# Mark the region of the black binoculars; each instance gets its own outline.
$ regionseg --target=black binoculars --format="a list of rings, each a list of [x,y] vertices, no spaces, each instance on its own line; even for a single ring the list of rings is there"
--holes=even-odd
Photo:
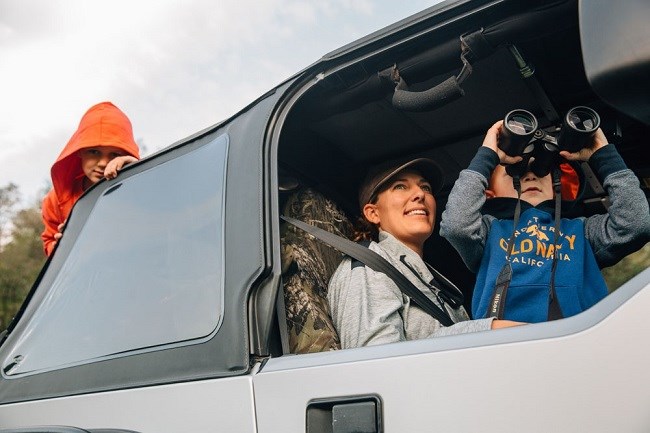
[[[570,109],[566,114],[558,131],[548,132],[538,127],[538,121],[532,113],[522,109],[517,109],[510,112],[505,116],[499,135],[498,147],[509,156],[522,156],[522,161],[506,166],[506,172],[512,176],[521,176],[530,171],[540,177],[546,176],[559,161],[559,150],[565,150],[571,152],[576,152],[585,147],[589,146],[597,129],[600,125],[600,117],[593,109],[583,106],[578,106]]]

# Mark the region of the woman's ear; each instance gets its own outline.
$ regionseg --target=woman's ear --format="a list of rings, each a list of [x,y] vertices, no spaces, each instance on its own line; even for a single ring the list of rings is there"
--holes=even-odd
[[[378,213],[377,206],[376,204],[369,203],[363,206],[363,214],[366,219],[371,223],[374,224],[379,224],[380,222],[380,218]]]

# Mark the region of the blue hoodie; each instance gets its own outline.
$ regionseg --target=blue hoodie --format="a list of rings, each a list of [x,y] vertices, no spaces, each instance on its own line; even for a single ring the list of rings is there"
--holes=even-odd
[[[558,263],[555,278],[556,293],[564,317],[572,316],[590,307],[606,296],[608,291],[599,268],[612,265],[628,254],[637,250],[650,240],[650,213],[647,200],[634,173],[628,169],[613,145],[607,145],[593,154],[589,162],[609,195],[611,206],[606,214],[562,220],[558,240]],[[493,295],[497,277],[506,260],[507,243],[513,231],[513,217],[516,198],[496,198],[486,201],[485,194],[489,177],[499,161],[496,153],[489,148],[481,147],[467,169],[462,171],[451,192],[442,218],[440,232],[457,250],[470,270],[478,273],[472,301],[473,318],[486,317],[487,309]],[[513,273],[506,299],[503,319],[533,323],[547,320],[554,237],[554,216],[553,201],[546,201],[534,207],[522,200],[522,211],[515,234],[513,252],[510,259]]]

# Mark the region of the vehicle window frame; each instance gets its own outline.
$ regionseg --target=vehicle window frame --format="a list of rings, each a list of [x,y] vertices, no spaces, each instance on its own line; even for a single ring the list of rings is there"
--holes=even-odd
[[[122,181],[147,169],[174,159],[203,146],[222,134],[228,136],[228,152],[225,174],[227,181],[225,204],[225,284],[224,319],[218,332],[206,341],[129,355],[8,380],[0,374],[0,404],[28,401],[161,384],[191,381],[201,379],[234,377],[250,372],[250,328],[247,311],[250,292],[265,274],[265,248],[262,209],[252,212],[250,202],[262,204],[262,161],[260,157],[261,136],[268,121],[270,111],[281,95],[270,94],[260,100],[256,110],[245,110],[232,118],[209,127],[171,145],[137,163],[127,166],[117,178]],[[70,241],[80,229],[95,200],[114,183],[100,182],[92,188],[76,203],[66,228],[67,241],[62,241],[57,247],[55,254],[49,258],[33,287],[48,286],[65,261],[74,243]],[[4,358],[13,340],[19,337],[24,330],[24,325],[38,307],[46,291],[32,289],[28,300],[21,309],[0,349],[0,358]],[[247,167],[247,170],[234,170],[233,167]]]
[[[221,135],[203,146],[179,156],[174,162],[168,161],[128,177],[111,183],[94,202],[88,216],[72,242],[76,245],[48,288],[48,295],[41,300],[41,305],[24,325],[25,331],[23,338],[15,341],[3,363],[2,374],[9,379],[151,351],[206,341],[217,333],[223,320],[225,219],[224,210],[228,148],[228,135]],[[167,251],[164,258],[179,266],[173,273],[153,284],[153,274],[161,273],[160,269],[128,270],[128,266],[147,265],[144,261],[128,257],[129,251],[125,249],[113,257],[125,267],[114,269],[102,265],[102,257],[106,258],[111,239],[121,236],[128,249],[130,239],[138,236],[137,232],[128,234],[127,223],[109,233],[102,233],[102,225],[112,225],[130,205],[136,213],[130,217],[150,219],[152,224],[136,223],[132,227],[141,232],[147,225],[155,231],[146,235],[141,247],[150,252],[157,241],[161,250]],[[213,273],[182,270],[196,261],[180,262],[181,256],[173,256],[183,242],[195,245],[190,233],[192,228],[181,215],[192,204],[174,205],[190,196],[200,201],[201,209],[207,212],[205,220],[214,225],[212,241],[220,245],[217,249],[209,245],[205,252],[211,252],[218,264],[201,263]],[[190,329],[197,322],[193,320],[171,320],[175,311],[182,311],[177,303],[156,301],[155,296],[173,297],[180,301],[192,302],[187,296],[177,296],[186,287],[172,279],[177,273],[191,277],[211,275],[213,280],[194,283],[208,285],[198,292],[218,303],[206,312],[217,316],[200,315],[207,321],[202,330]],[[111,338],[115,325],[111,324],[112,312],[120,309],[122,304],[131,313],[122,318],[133,326],[151,329],[148,334],[132,333],[130,340]],[[79,329],[84,330],[94,329],[84,345],[75,344],[70,350],[58,350],[61,361],[52,361],[42,344],[53,344],[51,340],[58,337],[63,345]],[[21,363],[14,361],[31,351],[36,360],[36,367],[21,371]],[[177,222],[171,227],[167,224],[154,225],[162,206],[168,209],[166,215]],[[75,312],[87,315],[83,327],[76,326],[67,317]],[[128,295],[132,286],[152,289],[141,295],[138,308],[137,298]],[[222,161],[216,176],[207,169],[214,159]],[[116,285],[97,276],[102,274],[125,279]],[[186,324],[185,335],[177,331],[176,339],[171,338],[174,323],[178,328]],[[159,309],[144,317],[132,313],[148,308]],[[161,236],[160,230],[176,235],[185,233],[191,238]],[[44,332],[44,327],[50,328],[63,325],[62,332]],[[187,166],[192,169],[176,178],[174,170],[181,170]],[[204,188],[195,195],[187,194],[197,184]],[[128,191],[126,195],[112,194],[122,188]],[[140,257],[156,257],[140,250]],[[175,191],[173,187],[184,182],[188,184]],[[105,293],[110,290],[117,292],[115,298]],[[148,322],[157,318],[157,325],[151,327]],[[206,199],[212,201],[209,210],[205,208]],[[195,167],[198,162],[207,166],[199,170]],[[206,177],[199,182],[193,175]],[[80,347],[80,354],[69,354]],[[197,318],[195,311],[185,313]],[[97,297],[103,297],[105,301],[97,302]],[[167,186],[155,185],[167,181]],[[60,311],[69,308],[69,314]],[[218,183],[209,182],[213,177]],[[117,203],[116,213],[111,214]],[[95,255],[86,257],[93,250]],[[212,290],[218,285],[218,293]],[[104,314],[106,320],[99,320]],[[115,248],[123,247],[116,243]]]

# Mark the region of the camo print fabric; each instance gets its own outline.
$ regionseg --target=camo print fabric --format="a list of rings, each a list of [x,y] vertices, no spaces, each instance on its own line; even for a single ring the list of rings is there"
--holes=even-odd
[[[291,353],[306,353],[340,349],[339,338],[331,320],[327,296],[327,290],[329,279],[343,258],[342,254],[299,229],[288,223],[284,222],[281,229],[282,265],[285,304],[287,315],[287,325],[289,333],[289,344]],[[287,202],[283,214],[300,220],[347,238],[351,238],[353,227],[343,212],[331,201],[311,189],[307,188],[294,193]]]

